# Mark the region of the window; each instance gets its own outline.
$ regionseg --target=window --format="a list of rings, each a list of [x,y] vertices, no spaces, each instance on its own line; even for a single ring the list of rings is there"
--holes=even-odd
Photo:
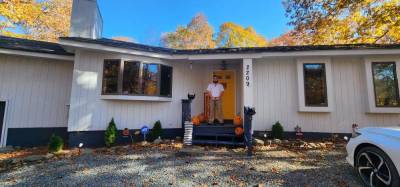
[[[158,64],[150,63],[144,63],[137,61],[106,60],[104,62],[103,76],[102,95],[117,95],[140,96],[157,96],[172,97],[172,67],[167,66]]]
[[[124,62],[123,81],[123,94],[125,95],[142,94],[142,88],[140,82],[140,62],[134,61],[126,61]]]
[[[159,65],[157,64],[149,64],[145,63],[144,65],[143,63],[143,89],[144,95],[157,95],[158,93],[158,82],[159,69]]]
[[[167,66],[163,65],[161,65],[161,78],[160,95],[162,96],[166,96],[170,97],[172,93],[172,67]]]
[[[317,64],[303,64],[304,76],[304,85],[305,101],[305,105],[308,106],[328,106],[327,89],[326,81],[325,64],[319,63]]]
[[[375,99],[375,103],[376,107],[399,107],[400,105],[398,82],[396,72],[396,62],[372,62],[372,71],[374,91]]]
[[[120,60],[105,60],[104,65],[103,72],[103,76],[102,93],[105,94],[114,94],[118,93],[118,84],[120,69]]]
[[[334,111],[333,98],[332,69],[330,59],[328,58],[305,58],[303,59],[297,59],[297,68],[299,107],[299,112],[330,112]]]

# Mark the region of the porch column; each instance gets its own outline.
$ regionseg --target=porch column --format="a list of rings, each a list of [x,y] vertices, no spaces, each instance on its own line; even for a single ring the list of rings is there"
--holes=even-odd
[[[254,106],[253,93],[253,68],[252,63],[253,65],[253,60],[251,59],[243,59],[243,106],[246,107],[252,107]]]
[[[247,154],[248,156],[252,156],[253,147],[252,142],[252,136],[253,132],[252,127],[252,117],[255,113],[254,105],[253,90],[253,74],[252,59],[243,59],[243,102],[244,126],[243,124],[244,130],[244,136],[245,142],[244,142],[247,148]]]

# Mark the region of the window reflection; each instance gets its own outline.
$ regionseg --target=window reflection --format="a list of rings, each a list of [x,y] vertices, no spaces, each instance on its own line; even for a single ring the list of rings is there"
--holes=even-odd
[[[328,106],[327,95],[326,77],[325,70],[325,64],[305,64],[303,65],[304,71],[304,81],[305,101],[305,105],[308,106]]]
[[[375,97],[376,107],[400,107],[400,102],[398,88],[398,82],[396,74],[396,64],[393,62],[373,62],[372,65],[373,81],[374,85]]]

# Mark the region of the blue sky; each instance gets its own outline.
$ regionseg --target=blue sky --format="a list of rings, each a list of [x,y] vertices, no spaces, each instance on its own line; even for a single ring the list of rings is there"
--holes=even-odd
[[[108,38],[115,36],[127,36],[133,38],[136,42],[153,45],[159,45],[160,37],[162,33],[174,31],[178,25],[186,25],[195,14],[202,13],[206,15],[210,24],[217,30],[220,24],[229,21],[234,22],[243,26],[253,26],[257,32],[269,39],[276,37],[290,29],[287,23],[288,21],[284,14],[284,9],[281,0],[98,0],[101,11],[104,21],[104,36]]]

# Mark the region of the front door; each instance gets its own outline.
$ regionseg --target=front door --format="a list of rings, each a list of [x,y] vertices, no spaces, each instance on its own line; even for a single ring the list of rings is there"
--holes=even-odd
[[[2,138],[3,126],[4,118],[6,103],[5,101],[0,101],[0,141]]]
[[[225,90],[222,99],[222,109],[223,111],[224,119],[232,120],[234,118],[235,114],[235,106],[236,108],[235,101],[235,95],[236,91],[235,84],[235,72],[230,70],[222,70],[218,71],[214,71],[213,74],[214,75],[218,76],[219,80],[219,82],[223,85]]]

